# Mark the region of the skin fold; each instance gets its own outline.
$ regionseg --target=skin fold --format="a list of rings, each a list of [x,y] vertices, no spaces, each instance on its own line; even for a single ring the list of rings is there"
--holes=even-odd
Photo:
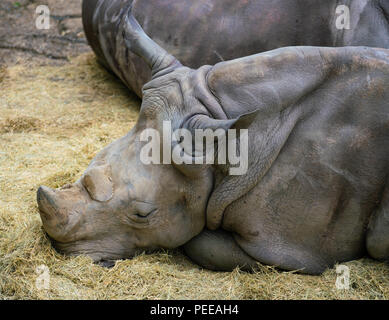
[[[319,274],[336,263],[357,259],[367,254],[377,260],[389,260],[388,176],[389,102],[389,50],[363,47],[327,48],[321,47],[287,47],[194,69],[187,67],[147,36],[132,14],[132,6],[127,6],[120,22],[117,42],[144,59],[151,71],[152,78],[143,88],[143,99],[138,122],[128,134],[105,148],[94,158],[82,177],[73,184],[54,190],[43,186],[38,189],[37,199],[43,225],[58,251],[71,255],[87,254],[97,262],[108,263],[113,260],[129,258],[140,252],[182,246],[190,258],[204,267],[216,270],[231,270],[238,266],[249,269],[259,262],[311,274]],[[163,134],[163,121],[169,121],[173,129],[184,128],[192,132],[200,128],[248,130],[248,170],[246,174],[233,176],[228,173],[233,164],[225,164],[145,164],[140,161],[141,148],[146,144],[140,137],[145,129],[152,128]]]

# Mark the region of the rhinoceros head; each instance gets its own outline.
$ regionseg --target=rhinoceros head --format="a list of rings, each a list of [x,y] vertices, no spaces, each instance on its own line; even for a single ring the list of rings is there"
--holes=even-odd
[[[99,153],[82,176],[76,183],[57,189],[51,189],[43,186],[38,189],[38,203],[44,228],[59,251],[69,255],[85,254],[90,256],[96,261],[106,261],[132,257],[138,251],[178,247],[200,232],[204,226],[205,206],[211,184],[207,176],[194,182],[170,165],[145,165],[139,159],[141,145],[136,127],[126,136],[114,142]]]
[[[53,245],[61,252],[72,255],[85,254],[90,256],[96,261],[107,261],[130,257],[140,251],[146,251],[161,248],[174,248],[182,245],[201,232],[204,227],[207,202],[213,186],[212,167],[205,165],[159,164],[146,164],[141,161],[140,155],[146,142],[141,139],[142,134],[147,128],[152,128],[163,135],[163,121],[170,121],[172,129],[183,127],[225,128],[232,125],[234,121],[227,120],[217,107],[211,108],[216,103],[207,91],[202,89],[208,67],[203,67],[196,71],[182,66],[179,62],[150,39],[129,12],[120,25],[121,30],[118,41],[143,58],[152,69],[152,80],[144,86],[141,110],[137,124],[127,135],[109,145],[94,158],[85,172],[77,182],[55,190],[42,186],[38,189],[37,200],[44,229],[53,241]],[[208,106],[204,108],[204,100]]]

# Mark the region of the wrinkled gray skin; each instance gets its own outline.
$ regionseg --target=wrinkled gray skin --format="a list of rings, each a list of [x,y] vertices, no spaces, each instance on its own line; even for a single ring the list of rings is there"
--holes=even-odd
[[[230,0],[197,0],[193,1],[173,0],[83,0],[83,22],[86,36],[90,44],[102,63],[114,72],[131,89],[140,97],[143,85],[150,80],[150,69],[142,59],[128,51],[122,41],[122,37],[118,37],[118,29],[127,5],[133,2],[133,14],[148,35],[161,46],[176,57],[183,65],[196,69],[206,64],[213,65],[223,60],[229,60],[287,46],[364,46],[389,48],[389,1],[385,0]],[[351,15],[350,30],[336,28],[336,21],[339,16],[336,12],[337,5],[349,5]]]
[[[143,250],[150,251],[160,248],[175,248],[183,245],[188,256],[202,266],[216,270],[230,270],[237,266],[249,268],[260,262],[288,270],[299,270],[304,273],[319,274],[335,263],[356,259],[367,254],[378,260],[389,259],[389,199],[388,176],[389,136],[389,50],[360,47],[334,48],[308,47],[289,47],[195,69],[186,67],[151,40],[142,30],[129,10],[120,25],[120,34],[128,50],[142,57],[152,70],[153,79],[143,87],[143,100],[138,122],[127,135],[109,145],[95,157],[80,180],[61,189],[39,188],[37,198],[44,228],[59,251],[70,255],[86,254],[103,263],[118,259],[129,258]],[[249,129],[249,167],[246,175],[228,176],[229,165],[145,165],[139,160],[140,149],[146,143],[140,141],[140,133],[147,128],[157,129],[161,133],[163,120],[172,121],[172,129],[185,128],[193,131],[198,128]]]

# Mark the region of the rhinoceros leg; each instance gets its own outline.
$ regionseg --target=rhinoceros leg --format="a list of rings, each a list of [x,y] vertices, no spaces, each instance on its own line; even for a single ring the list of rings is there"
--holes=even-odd
[[[387,187],[380,205],[373,215],[369,224],[367,235],[367,242],[366,244],[369,255],[374,258],[381,261],[389,261],[389,188]]]
[[[205,230],[204,231],[184,245],[185,253],[195,262],[203,267],[211,270],[224,271],[230,271],[237,267],[241,267],[244,270],[250,270],[257,265],[257,262],[245,253],[237,244],[231,234],[225,231],[219,230],[215,231]]]

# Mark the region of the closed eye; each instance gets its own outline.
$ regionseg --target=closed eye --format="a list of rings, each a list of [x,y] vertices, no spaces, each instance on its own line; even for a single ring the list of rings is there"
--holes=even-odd
[[[152,215],[158,211],[158,208],[153,204],[147,202],[139,201],[134,201],[133,204],[133,212],[129,214],[130,219],[135,222],[140,223],[148,223],[149,219]]]
[[[146,213],[144,212],[139,212],[135,213],[135,217],[136,216],[139,218],[146,218],[148,217],[156,211],[158,210],[156,209],[155,209],[151,211]]]

